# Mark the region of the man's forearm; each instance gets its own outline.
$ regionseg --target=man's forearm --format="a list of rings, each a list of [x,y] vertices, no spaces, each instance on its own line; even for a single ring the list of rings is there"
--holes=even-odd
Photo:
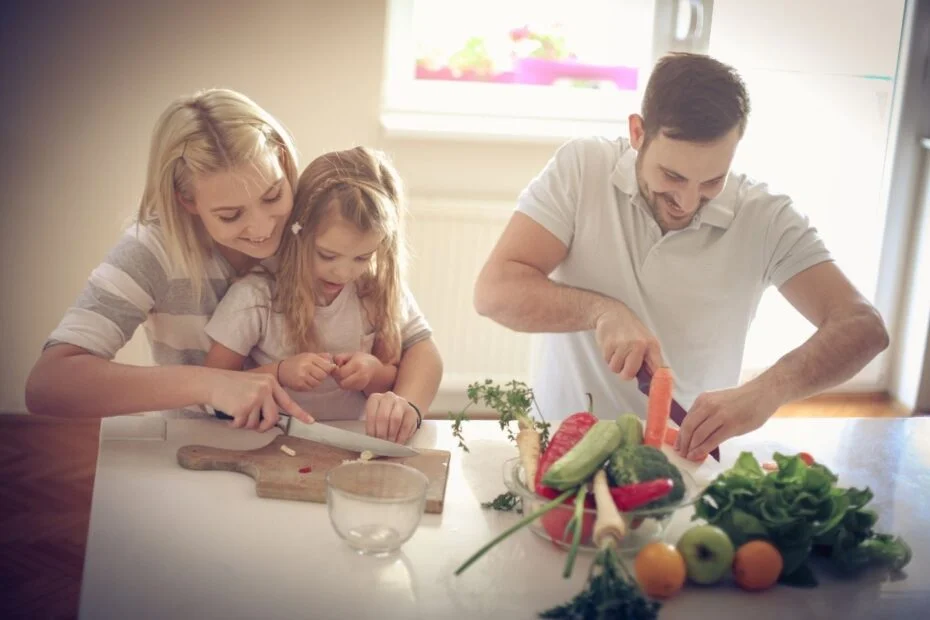
[[[753,380],[770,393],[776,395],[781,404],[808,397],[838,384],[852,377],[888,346],[888,335],[883,322],[873,307],[863,305],[843,315],[828,319],[804,344],[788,353],[769,369]]]
[[[482,275],[482,280],[476,293],[475,305],[479,313],[510,329],[521,332],[565,332],[584,331],[594,329],[598,317],[610,308],[623,304],[619,301],[593,292],[556,283],[532,267],[510,262]]]

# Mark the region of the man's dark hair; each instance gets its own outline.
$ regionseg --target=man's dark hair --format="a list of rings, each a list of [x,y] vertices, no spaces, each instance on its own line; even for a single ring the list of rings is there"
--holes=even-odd
[[[751,106],[745,85],[735,69],[706,55],[686,53],[674,53],[662,57],[655,66],[647,84],[642,104],[642,116],[644,120],[645,139],[647,143],[660,132],[669,138],[695,142],[708,142],[721,138],[738,125],[740,137],[744,134]]]

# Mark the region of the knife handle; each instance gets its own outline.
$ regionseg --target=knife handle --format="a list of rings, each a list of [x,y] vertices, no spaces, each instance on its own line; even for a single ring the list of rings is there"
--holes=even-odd
[[[280,414],[279,420],[276,426],[287,434],[289,426],[288,425],[291,417],[285,414]],[[218,409],[214,409],[214,414],[217,419],[228,421],[234,420],[233,417]],[[260,413],[260,421],[263,421],[263,414]]]

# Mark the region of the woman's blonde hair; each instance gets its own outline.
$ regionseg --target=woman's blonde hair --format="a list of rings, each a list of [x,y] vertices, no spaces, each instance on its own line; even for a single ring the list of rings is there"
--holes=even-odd
[[[193,203],[193,181],[198,176],[222,171],[272,155],[277,156],[285,175],[293,189],[297,175],[297,157],[292,138],[279,121],[245,95],[228,89],[209,89],[176,100],[163,112],[157,122],[152,135],[145,189],[136,220],[141,224],[158,224],[162,227],[169,255],[191,279],[195,298],[199,298],[206,279],[204,264],[205,254],[213,248],[213,242],[199,218],[185,209],[180,200]]]
[[[402,230],[404,207],[400,177],[384,153],[364,147],[357,148],[328,153],[312,161],[300,176],[289,226],[279,249],[280,262],[276,276],[275,310],[283,314],[291,342],[299,352],[315,352],[320,345],[313,324],[315,307],[321,296],[313,288],[312,271],[315,239],[328,214],[336,213],[363,232],[376,231],[381,235],[381,241],[372,258],[369,269],[355,284],[376,334],[372,353],[384,363],[397,363],[401,353],[400,329],[403,273],[406,251]]]

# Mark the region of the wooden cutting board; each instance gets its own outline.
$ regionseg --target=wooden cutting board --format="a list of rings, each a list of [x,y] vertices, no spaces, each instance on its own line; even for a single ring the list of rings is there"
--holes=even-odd
[[[254,450],[233,450],[200,445],[189,445],[178,449],[177,460],[182,467],[192,470],[220,470],[244,473],[256,480],[256,493],[261,497],[326,503],[326,473],[346,460],[359,459],[359,453],[289,436],[279,435],[267,446]],[[442,513],[450,456],[448,451],[421,449],[419,455],[408,457],[378,457],[379,460],[404,464],[423,472],[429,480],[425,511],[429,513]],[[282,444],[295,451],[296,456],[290,456],[281,451]],[[311,470],[305,474],[300,470],[309,466]]]

